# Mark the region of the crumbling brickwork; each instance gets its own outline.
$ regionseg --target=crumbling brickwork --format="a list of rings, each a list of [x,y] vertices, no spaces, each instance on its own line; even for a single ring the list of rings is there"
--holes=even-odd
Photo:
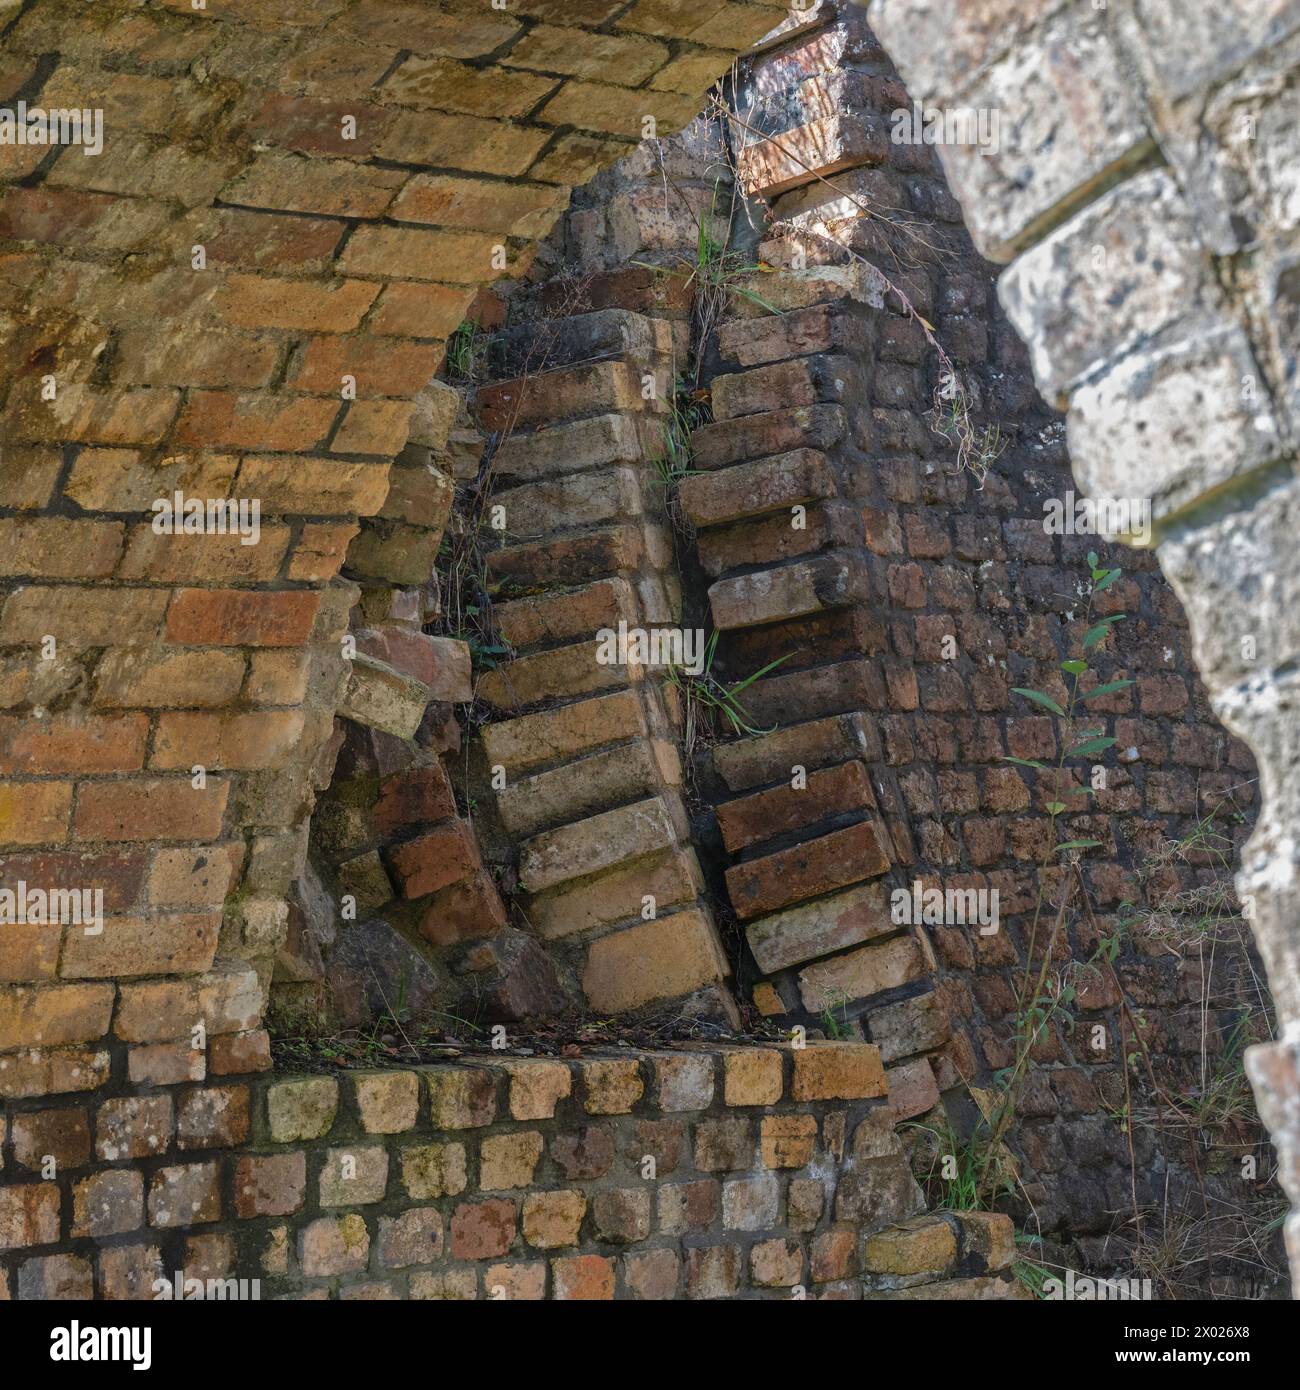
[[[12,377],[4,393],[0,856],[5,880],[105,890],[105,930],[46,924],[0,935],[0,1297],[151,1297],[154,1277],[240,1274],[292,1297],[1004,1297],[1013,1249],[1005,1217],[925,1214],[893,1131],[1005,1070],[1037,860],[1060,787],[1004,761],[1050,756],[1059,733],[1010,687],[1050,689],[1076,647],[1074,570],[1097,541],[1046,532],[1042,505],[1071,486],[1062,428],[1029,377],[1068,417],[1082,484],[1155,497],[1160,557],[1199,624],[1197,654],[1226,722],[1266,753],[1264,817],[1243,876],[1284,1021],[1295,1018],[1287,916],[1289,615],[1285,575],[1294,352],[1287,338],[1290,228],[1285,172],[1228,135],[1240,119],[1280,133],[1291,18],[1226,9],[1206,25],[1212,61],[1170,44],[1168,6],[955,6],[950,80],[905,0],[875,5],[906,90],[858,9],[822,3],[791,14],[765,3],[410,5],[105,5],[90,25],[70,2],[37,0],[7,18],[0,81],[14,100],[101,102],[112,136],[103,153],[4,147],[0,235]],[[1255,815],[1252,759],[1218,727],[1187,655],[1181,608],[1143,555],[1097,609],[1128,616],[1106,640],[1104,674],[1135,682],[1097,706],[1120,760],[1072,830],[1101,844],[1079,872],[1097,912],[1068,945],[1092,953],[1122,902],[1209,881],[1202,860],[1145,882],[1141,862],[1216,812],[1239,844]],[[1125,1044],[1138,1028],[1171,1087],[1202,1071],[1234,984],[1132,949],[1074,1007],[1105,1047],[1056,1026],[1042,1042],[1013,1143],[1040,1222],[1088,1259],[1127,1193]],[[344,1078],[272,1078],[264,1014],[273,977],[283,1003],[330,1007],[344,1024],[453,1004],[480,1020],[651,1010],[847,1031],[853,1044],[395,1071]],[[718,633],[716,676],[731,682],[770,668],[744,695],[748,737],[696,740],[689,684],[592,652],[598,632],[696,624]],[[934,95],[1021,113],[1002,153],[942,152],[980,251],[1016,263],[999,286],[1009,325],[929,149],[889,138],[890,112]],[[479,525],[503,661],[476,669],[444,606],[445,547]],[[701,331],[700,289],[680,258],[733,179],[746,201],[732,243],[763,267],[729,282]],[[430,379],[486,281],[527,275],[469,393]],[[913,884],[1000,891],[1004,924],[994,933],[899,922],[888,899]],[[260,536],[159,534],[151,503],[178,495],[261,503]],[[999,444],[961,468],[933,412],[947,370]],[[1285,1132],[1296,1088],[1287,1042],[1255,1054],[1265,1117]],[[666,146],[735,54],[761,40],[726,92],[732,114]],[[1062,127],[1053,80],[1026,73],[1026,54],[1087,90]],[[578,184],[622,154],[625,162],[576,202],[530,271],[534,250]],[[1181,1158],[1143,1135],[1144,1201]],[[665,437],[690,450],[689,471],[663,465]],[[456,487],[500,512],[452,510]],[[664,434],[685,398],[696,428]],[[666,1103],[680,1071],[692,1104]]]

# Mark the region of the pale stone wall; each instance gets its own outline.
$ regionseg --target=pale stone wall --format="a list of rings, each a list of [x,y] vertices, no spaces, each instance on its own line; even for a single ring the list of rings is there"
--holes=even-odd
[[[1115,0],[1108,4],[1010,0],[873,0],[868,15],[917,102],[999,113],[998,149],[952,144],[938,148],[977,245],[989,258],[1010,263],[999,289],[1010,319],[1030,346],[1039,387],[1068,410],[1070,450],[1077,480],[1093,495],[1148,498],[1153,502],[1158,556],[1190,614],[1197,660],[1221,718],[1254,749],[1261,767],[1263,807],[1238,880],[1269,975],[1283,1030],[1277,1044],[1254,1049],[1248,1065],[1282,1160],[1281,1178],[1294,1203],[1300,1200],[1300,853],[1300,767],[1296,715],[1300,629],[1295,614],[1295,453],[1300,410],[1297,382],[1296,284],[1300,231],[1295,83],[1300,56],[1300,7],[1291,0],[1241,0],[1193,7],[1176,0]],[[1293,1273],[1300,1279],[1300,1213],[1287,1226]]]

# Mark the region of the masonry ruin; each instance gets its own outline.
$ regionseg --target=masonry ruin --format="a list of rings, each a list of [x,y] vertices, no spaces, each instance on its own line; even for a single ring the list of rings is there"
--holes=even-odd
[[[176,1297],[172,1278],[257,1280],[263,1297],[363,1299],[1030,1298],[1067,1274],[1148,1279],[1156,1297],[1285,1298],[1300,1198],[1292,601],[1295,396],[1294,4],[1239,1],[1188,22],[1171,0],[1109,4],[820,0],[791,9],[754,0],[116,1],[0,4],[3,105],[103,111],[103,150],[0,142],[0,282],[8,353],[0,429],[0,890],[0,1299]]]

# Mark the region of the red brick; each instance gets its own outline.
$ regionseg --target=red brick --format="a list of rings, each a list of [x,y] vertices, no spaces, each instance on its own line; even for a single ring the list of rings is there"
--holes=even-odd
[[[454,1260],[494,1258],[506,1255],[514,1242],[517,1215],[515,1202],[507,1199],[494,1199],[483,1202],[460,1204],[451,1216],[451,1252]]]
[[[53,1159],[57,1170],[84,1166],[90,1160],[91,1146],[87,1112],[83,1109],[51,1109],[15,1114],[11,1123],[11,1136],[15,1161],[38,1175],[47,1159]]]
[[[456,809],[449,779],[440,762],[427,767],[411,769],[386,778],[380,783],[379,794],[373,810],[374,824],[383,836],[387,836],[404,827],[421,823],[434,823],[451,817]]]
[[[234,1075],[268,1071],[272,1065],[269,1036],[263,1029],[215,1037],[209,1043],[208,1071],[211,1076]]]
[[[344,227],[335,219],[280,216],[267,211],[232,208],[213,208],[200,211],[193,235],[193,243],[204,245],[209,266],[232,265],[246,269],[293,270],[327,266],[344,232]],[[219,384],[232,385],[232,380]]]
[[[355,101],[331,101],[276,93],[267,97],[250,124],[250,132],[259,140],[308,153],[360,157],[371,154],[395,115],[391,110]],[[353,138],[344,138],[344,117],[351,117],[356,126]]]
[[[410,899],[422,897],[466,877],[479,867],[480,859],[476,841],[465,823],[457,822],[404,843],[390,851],[390,861],[403,897]]]
[[[320,602],[320,593],[309,591],[256,592],[239,590],[181,589],[174,597],[167,618],[166,630],[169,640],[183,644],[224,646],[299,646],[307,640]]]
[[[555,1259],[551,1265],[554,1284],[554,1299],[566,1301],[606,1301],[615,1298],[615,1274],[613,1260],[597,1255],[586,1255]]]
[[[284,1216],[299,1210],[305,1201],[306,1185],[306,1153],[302,1150],[287,1153],[241,1157],[236,1164],[234,1176],[235,1215],[244,1220],[260,1216]]]
[[[134,199],[123,208],[113,195],[42,186],[7,189],[0,203],[0,238],[73,246],[83,249],[124,251],[142,243],[163,227],[169,212],[159,204]]]
[[[850,810],[875,809],[875,800],[865,765],[855,761],[808,774],[805,788],[781,787],[720,805],[717,809],[718,822],[727,848],[734,853],[754,844]]]
[[[735,910],[741,918],[753,917],[885,872],[890,866],[873,826],[866,822],[726,870],[727,884]]]

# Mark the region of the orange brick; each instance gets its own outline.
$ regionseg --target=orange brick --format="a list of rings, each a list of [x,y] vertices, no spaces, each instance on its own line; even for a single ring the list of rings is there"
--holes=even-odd
[[[206,580],[227,583],[269,581],[276,578],[291,538],[290,527],[261,523],[257,544],[245,545],[236,531],[225,534],[160,535],[154,532],[151,525],[143,524],[132,529],[125,554],[117,572],[119,578],[167,583],[189,583]]]
[[[61,842],[66,838],[72,803],[72,782],[28,782],[0,781],[0,845],[28,845]]]
[[[440,353],[434,345],[366,335],[344,337],[328,336],[312,338],[306,346],[288,383],[293,390],[340,395],[346,375],[354,378],[357,397],[386,396],[405,397],[416,393],[430,381],[438,369]]]
[[[51,1047],[96,1041],[107,1033],[114,1000],[114,987],[108,984],[59,984],[33,987],[0,987],[0,1051],[23,1047]]]
[[[775,1104],[781,1099],[783,1089],[782,1054],[776,1050],[755,1048],[724,1053],[724,1101],[729,1106],[763,1106]]]
[[[309,524],[303,527],[298,542],[290,556],[286,577],[291,580],[320,582],[328,580],[338,573],[346,556],[349,544],[361,528],[355,523]]]
[[[245,675],[245,658],[240,653],[203,650],[176,650],[120,647],[105,653],[96,670],[94,704],[103,707],[200,707],[226,704],[238,693]]]
[[[458,821],[401,844],[391,852],[391,862],[403,897],[410,899],[423,897],[467,876],[477,868],[480,862],[477,844],[466,825]]]
[[[226,321],[236,326],[293,329],[315,332],[345,332],[356,327],[379,293],[380,285],[351,280],[328,282],[287,280],[263,276],[232,274],[227,279],[218,300],[218,311]]]
[[[0,983],[25,983],[52,979],[56,975],[63,929],[60,923],[40,925],[7,925],[0,933]]]
[[[421,339],[445,340],[465,318],[474,296],[473,290],[465,287],[432,283],[394,282],[385,288],[382,297],[370,316],[369,325],[376,333]]]
[[[233,208],[209,208],[195,211],[191,244],[205,245],[209,265],[233,265],[248,269],[287,270],[326,268],[345,229],[337,220],[300,216],[280,216],[268,211]]]
[[[348,273],[476,285],[492,277],[494,268],[492,260],[496,242],[487,236],[409,228],[371,226],[358,228],[342,253],[341,264]]]
[[[372,153],[377,142],[393,120],[395,112],[355,101],[329,101],[316,98],[297,97],[276,93],[266,98],[250,125],[250,131],[258,140],[307,153],[362,157]],[[343,117],[351,117],[357,126],[353,138],[344,138]]]
[[[370,516],[380,508],[387,493],[389,464],[361,463],[316,457],[272,458],[253,457],[245,460],[241,473],[241,485],[250,495],[259,497],[266,512]]]
[[[64,979],[103,979],[166,974],[181,974],[206,971],[214,959],[221,919],[219,911],[210,914],[154,915],[147,917],[106,917],[100,935],[88,935],[78,927],[68,929],[59,971]]]
[[[158,721],[150,767],[171,770],[201,765],[207,768],[246,770],[281,767],[287,764],[299,747],[305,716],[301,710],[214,713],[185,711],[163,714]]]
[[[53,715],[39,721],[27,716],[0,717],[0,774],[42,774],[66,772],[96,773],[129,772],[142,767],[149,720],[145,714],[83,715]]]
[[[371,401],[355,401],[350,407],[331,444],[331,450],[336,453],[372,455],[391,458],[403,449],[410,431],[410,422],[414,407],[413,402]]]
[[[157,634],[167,603],[167,593],[148,589],[94,589],[32,585],[17,589],[6,599],[0,626],[0,641],[39,643],[48,635],[75,646],[103,646],[148,641]]]
[[[612,1260],[598,1255],[588,1255],[552,1260],[555,1299],[569,1301],[604,1301],[614,1299],[614,1265]]]
[[[165,840],[169,841],[210,840],[219,837],[230,784],[209,778],[203,790],[192,787],[188,778],[117,781],[84,784],[79,791],[74,827],[75,838],[82,840],[131,841]]]
[[[308,397],[278,396],[262,392],[242,394],[218,391],[191,391],[176,427],[176,436],[183,444],[290,452],[307,451],[325,438],[338,412],[339,402]]]
[[[871,1044],[857,1043],[809,1043],[806,1047],[792,1049],[794,1069],[792,1096],[797,1101],[824,1100],[852,1100],[884,1096],[887,1092],[887,1086],[878,1048]]]
[[[279,152],[262,152],[220,196],[225,203],[351,218],[375,218],[382,214],[407,177],[403,171],[330,159],[307,159]]]
[[[122,546],[123,528],[120,522],[81,521],[55,517],[0,519],[0,574],[12,576],[81,579],[103,578],[112,573]]]

